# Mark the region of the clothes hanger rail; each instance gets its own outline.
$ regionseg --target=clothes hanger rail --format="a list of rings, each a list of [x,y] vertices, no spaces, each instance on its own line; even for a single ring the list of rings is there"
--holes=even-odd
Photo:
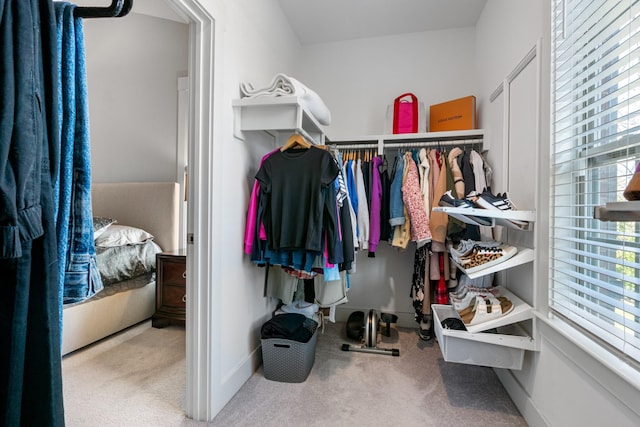
[[[81,18],[104,18],[123,17],[131,11],[133,4],[133,0],[112,0],[111,5],[104,7],[76,7],[74,10],[74,16]]]

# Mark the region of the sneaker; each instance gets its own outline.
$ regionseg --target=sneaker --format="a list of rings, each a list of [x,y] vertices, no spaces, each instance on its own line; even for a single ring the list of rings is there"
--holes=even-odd
[[[450,190],[449,190],[443,194],[439,201],[439,206],[469,209],[474,209],[477,207],[471,200],[454,198]],[[489,218],[457,213],[448,212],[448,215],[453,217],[465,223],[481,226],[492,226],[493,224],[491,219]]]
[[[467,256],[479,248],[499,248],[501,245],[501,243],[496,241],[477,241],[470,239],[465,240],[461,240],[457,246],[453,246],[449,247],[449,252],[453,260],[458,263],[461,263],[463,258]]]
[[[452,258],[457,262],[463,257],[469,254],[473,249],[477,242],[471,239],[467,239],[465,240],[461,240],[457,246],[449,246],[449,252]]]
[[[517,248],[513,246],[502,244],[498,247],[492,246],[482,246],[480,244],[475,246],[473,250],[467,255],[462,257],[457,261],[456,261],[466,274],[471,274],[476,272],[506,261],[512,257],[517,253]]]
[[[433,329],[432,325],[429,324],[424,322],[420,322],[419,335],[420,339],[426,341],[430,341],[434,337],[433,333]]]
[[[423,314],[420,320],[419,325],[419,336],[421,340],[428,341],[434,338],[433,321],[432,316],[427,314]]]
[[[486,190],[478,196],[475,203],[482,208],[496,210],[504,212],[507,211],[516,211],[517,208],[509,198],[507,193],[498,193],[497,195],[493,195],[490,191]],[[509,219],[510,222],[520,227],[525,227],[528,225],[528,221]]]

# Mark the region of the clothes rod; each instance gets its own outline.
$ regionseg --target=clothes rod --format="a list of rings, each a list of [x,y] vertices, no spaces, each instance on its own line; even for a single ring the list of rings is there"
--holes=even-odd
[[[430,147],[447,146],[470,145],[479,145],[483,143],[482,139],[469,139],[465,140],[453,140],[437,141],[415,142],[394,142],[383,144],[384,148],[411,148]]]
[[[352,150],[354,149],[358,150],[359,149],[378,149],[378,144],[331,144],[330,146],[331,148],[335,148],[339,150],[348,149]]]
[[[482,145],[483,141],[482,139],[468,139],[466,140],[456,140],[436,141],[414,142],[398,142],[382,143],[382,149],[401,148],[413,148],[447,146],[472,145]],[[380,145],[376,144],[367,143],[359,144],[344,144],[334,143],[329,146],[341,150],[378,149]]]
[[[131,10],[133,6],[133,0],[112,0],[111,5],[106,7],[76,7],[74,10],[74,16],[78,18],[117,18],[126,16]]]

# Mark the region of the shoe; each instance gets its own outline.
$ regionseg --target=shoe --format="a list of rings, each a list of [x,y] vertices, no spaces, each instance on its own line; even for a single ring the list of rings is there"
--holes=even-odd
[[[477,197],[475,203],[479,206],[486,209],[502,211],[502,212],[509,211],[516,211],[517,208],[509,198],[507,193],[498,193],[497,195],[493,195],[490,191],[486,190]],[[526,221],[510,219],[508,220],[518,227],[526,227],[529,223]]]
[[[500,247],[501,243],[494,241],[477,241],[469,239],[467,240],[461,240],[457,247],[449,246],[449,252],[452,258],[456,263],[461,264],[463,261],[463,259],[473,253],[473,251],[481,247],[484,248],[496,248]]]
[[[473,201],[465,199],[458,199],[454,198],[450,189],[442,195],[439,201],[439,206],[469,209],[473,209],[477,208]],[[464,214],[447,212],[447,214],[465,223],[481,226],[492,226],[493,224],[492,219],[490,218]]]
[[[479,242],[471,239],[461,240],[457,246],[449,246],[449,252],[453,260],[459,263],[459,260],[465,256],[471,253],[474,247],[477,243]]]
[[[517,253],[517,248],[513,246],[502,244],[498,246],[483,246],[479,244],[473,247],[475,248],[469,254],[456,261],[466,274],[471,274],[476,272],[506,261],[512,257]]]
[[[512,302],[505,297],[498,297],[498,298],[491,296],[485,298],[478,296],[472,310],[464,310],[459,313],[461,319],[465,325],[471,326],[497,319],[511,312],[514,307]]]
[[[430,315],[424,315],[420,323],[419,334],[421,340],[428,341],[434,338],[433,331],[433,322]]]
[[[456,311],[460,311],[470,306],[473,301],[474,303],[477,296],[487,297],[491,296],[498,297],[499,295],[499,290],[492,288],[490,289],[484,289],[470,290],[461,298],[451,298],[451,303]]]

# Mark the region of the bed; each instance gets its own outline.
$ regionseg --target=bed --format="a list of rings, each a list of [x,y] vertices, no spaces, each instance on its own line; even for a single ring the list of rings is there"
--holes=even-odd
[[[179,184],[172,182],[137,183],[127,182],[123,183],[92,183],[92,204],[94,217],[114,218],[118,224],[139,228],[148,232],[154,236],[153,241],[164,250],[172,250],[179,247]],[[110,284],[95,297],[79,304],[65,305],[63,309],[62,354],[67,354],[152,317],[155,309],[155,281],[151,279],[138,284],[134,288],[115,292]]]

